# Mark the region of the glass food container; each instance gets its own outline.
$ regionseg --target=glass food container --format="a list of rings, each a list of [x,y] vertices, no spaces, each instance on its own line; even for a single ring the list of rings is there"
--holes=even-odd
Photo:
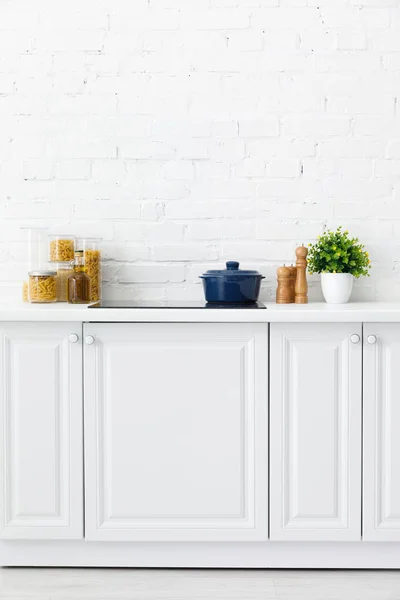
[[[59,263],[55,265],[57,273],[56,286],[56,290],[57,302],[68,302],[68,279],[73,272],[72,261],[67,263]]]
[[[29,302],[28,287],[28,272],[33,271],[42,270],[48,268],[48,228],[21,227],[27,247],[27,260],[26,264],[27,268],[27,276],[22,285],[22,298],[24,302]]]
[[[29,302],[28,283],[27,281],[23,281],[22,296],[23,302]]]
[[[37,270],[29,272],[29,282],[28,289],[29,301],[32,303],[49,303],[56,302],[56,272],[51,270]]]
[[[61,234],[59,235],[50,235],[49,254],[49,258],[50,262],[69,262],[74,260],[75,242],[74,236]]]
[[[101,300],[102,296],[102,259],[100,246],[101,242],[101,238],[78,238],[77,243],[77,250],[83,251],[84,257],[85,272],[90,278],[91,285],[90,302],[96,302]]]
[[[75,257],[73,269],[73,273],[68,277],[68,302],[74,304],[86,304],[90,302],[91,282],[90,277],[85,273],[84,256],[83,250],[75,251]]]

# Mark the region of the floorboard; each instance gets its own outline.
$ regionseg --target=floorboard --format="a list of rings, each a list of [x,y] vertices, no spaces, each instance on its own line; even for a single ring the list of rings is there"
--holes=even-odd
[[[193,570],[94,569],[35,569],[5,568],[0,570],[0,600],[191,600],[365,600],[400,600],[400,571],[331,571]]]

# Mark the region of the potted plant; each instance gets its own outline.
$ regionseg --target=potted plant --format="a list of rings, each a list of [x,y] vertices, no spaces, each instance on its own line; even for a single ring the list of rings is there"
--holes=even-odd
[[[354,278],[362,276],[369,276],[370,262],[369,255],[357,238],[351,238],[348,231],[343,231],[341,226],[335,231],[328,230],[319,236],[315,244],[309,244],[308,269],[310,274],[317,273],[321,274],[322,291],[326,302],[332,304],[348,303],[352,290]]]

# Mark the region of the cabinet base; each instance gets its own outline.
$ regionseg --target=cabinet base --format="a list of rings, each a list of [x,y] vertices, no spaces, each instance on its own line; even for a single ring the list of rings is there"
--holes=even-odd
[[[273,568],[338,569],[400,569],[400,543],[370,543],[366,542],[332,543],[309,542],[305,543],[280,542],[228,544],[224,543],[106,543],[87,542],[83,541],[14,541],[0,542],[0,566],[51,567],[110,567],[187,568]]]

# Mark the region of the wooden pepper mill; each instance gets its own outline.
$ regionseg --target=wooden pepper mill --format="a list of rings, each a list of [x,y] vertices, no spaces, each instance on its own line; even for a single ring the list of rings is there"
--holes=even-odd
[[[308,304],[308,287],[306,275],[307,263],[308,248],[303,245],[296,249],[296,264],[297,272],[295,286],[295,303],[300,304]]]
[[[296,267],[292,265],[289,267],[290,275],[291,295],[291,302],[294,303],[295,301],[295,285],[297,274],[297,267]]]
[[[284,266],[277,269],[277,277],[278,285],[276,293],[276,304],[287,304],[292,302],[292,296],[290,276],[290,271],[288,267]]]

